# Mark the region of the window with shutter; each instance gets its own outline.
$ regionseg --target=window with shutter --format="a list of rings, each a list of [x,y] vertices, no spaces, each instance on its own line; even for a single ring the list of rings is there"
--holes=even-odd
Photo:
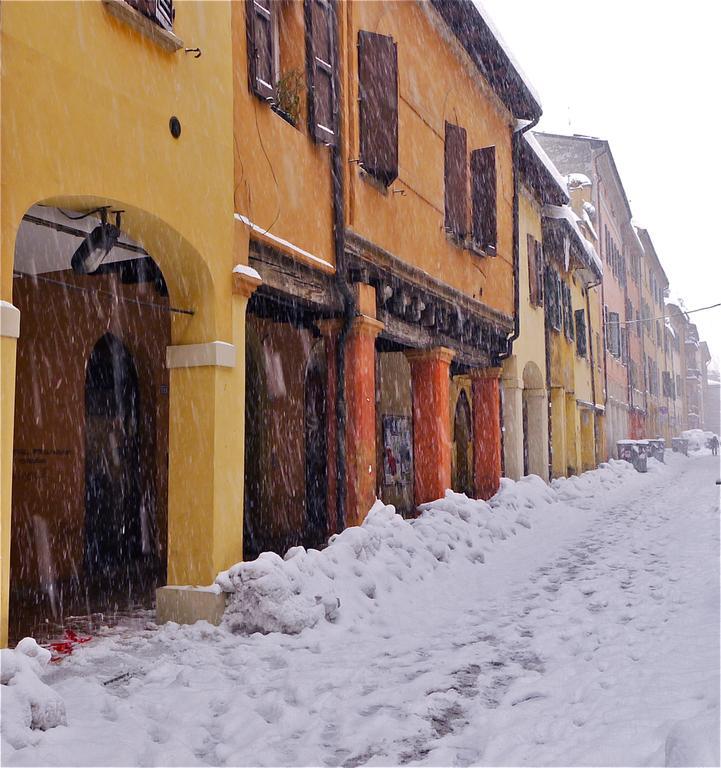
[[[398,177],[398,84],[397,47],[392,37],[360,30],[358,43],[359,61],[360,164],[364,170],[379,180],[387,187]]]
[[[474,246],[491,255],[495,255],[497,239],[497,223],[496,200],[497,196],[495,146],[474,150],[471,154],[472,214],[472,234]]]
[[[134,8],[147,17],[154,21],[160,26],[169,31],[172,31],[174,15],[173,0],[126,0],[127,4]]]
[[[585,309],[579,309],[574,312],[575,317],[576,337],[576,348],[577,354],[581,357],[586,357],[587,351],[587,337],[586,332]]]
[[[335,19],[334,0],[305,0],[306,36],[306,53],[308,84],[308,99],[310,131],[316,142],[334,146],[337,142],[336,115],[336,102],[334,68]]]
[[[538,305],[541,306],[544,302],[544,291],[543,268],[544,263],[542,245],[540,241],[535,241],[536,261],[536,273],[537,291]]]
[[[563,312],[563,323],[564,333],[567,339],[573,340],[574,336],[574,325],[570,287],[565,282],[561,282],[561,292]]]
[[[531,305],[538,306],[538,270],[536,244],[536,240],[531,234],[527,234],[527,257],[529,277],[529,297]]]
[[[275,65],[277,44],[274,17],[276,0],[246,0],[246,22],[249,76],[251,90],[263,100],[273,100],[275,96]]]
[[[609,350],[612,355],[618,358],[621,353],[620,330],[620,322],[619,313],[613,312],[608,312]]]
[[[467,151],[466,129],[447,122],[445,122],[444,166],[445,194],[445,226],[446,230],[461,239],[465,238],[467,230],[467,165],[466,161]]]
[[[546,317],[551,328],[557,331],[561,330],[563,322],[562,297],[562,284],[560,278],[556,272],[551,266],[546,267]]]

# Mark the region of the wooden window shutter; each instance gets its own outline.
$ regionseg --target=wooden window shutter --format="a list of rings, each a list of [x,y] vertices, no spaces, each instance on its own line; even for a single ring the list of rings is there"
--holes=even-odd
[[[246,22],[249,76],[251,90],[263,100],[272,100],[275,96],[275,88],[274,67],[276,46],[274,17],[275,9],[275,0],[246,0]]]
[[[581,357],[586,357],[587,351],[587,337],[586,332],[585,309],[579,309],[574,312],[576,331],[576,342],[577,354]]]
[[[544,302],[544,291],[543,268],[543,262],[544,264],[542,245],[540,241],[535,241],[536,257],[536,271],[537,291],[538,305],[541,306]]]
[[[492,255],[496,253],[497,236],[496,191],[496,169],[495,146],[474,150],[471,154],[472,212],[472,233],[474,244],[482,250]]]
[[[536,257],[535,239],[531,234],[527,234],[527,256],[529,279],[529,297],[530,303],[534,306],[538,306],[538,284],[537,273],[538,267]]]
[[[309,121],[311,134],[316,142],[333,146],[337,143],[334,46],[335,38],[335,17],[333,0],[305,0],[306,44],[306,62],[307,66]]]
[[[445,122],[444,164],[445,194],[445,226],[446,230],[461,238],[465,238],[467,230],[467,166],[466,162],[467,148],[467,138],[465,129],[450,123]]]
[[[398,80],[397,47],[392,37],[360,30],[358,42],[359,70],[360,163],[364,170],[379,180],[387,187],[398,177]]]

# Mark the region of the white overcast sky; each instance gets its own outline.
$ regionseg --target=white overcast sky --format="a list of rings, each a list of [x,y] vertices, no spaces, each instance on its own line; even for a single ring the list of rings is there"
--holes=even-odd
[[[609,140],[636,222],[648,230],[670,281],[671,296],[683,298],[687,310],[721,302],[721,237],[716,233],[721,223],[719,134],[721,130],[721,2],[717,0],[687,0],[681,3],[658,0],[480,0],[482,4],[541,99],[544,113],[538,129],[556,132],[589,134]],[[721,308],[691,315],[709,346],[717,368],[721,358]]]

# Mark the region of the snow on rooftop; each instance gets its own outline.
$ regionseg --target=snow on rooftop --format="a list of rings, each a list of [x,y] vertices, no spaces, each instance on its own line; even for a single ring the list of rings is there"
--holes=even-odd
[[[509,46],[503,38],[488,12],[483,5],[481,0],[473,0],[474,4],[476,8],[508,59],[511,65],[515,70],[528,89],[539,106],[542,102],[539,93],[522,68],[513,54]]]
[[[580,173],[569,173],[566,177],[567,182],[570,187],[577,187],[592,186],[592,183],[590,179],[587,175]]]
[[[603,275],[603,265],[592,243],[588,241],[582,233],[579,224],[581,220],[569,206],[565,206],[545,205],[543,209],[543,215],[553,219],[562,219],[567,221],[575,232],[585,250],[591,264],[594,265],[599,275]]]
[[[634,237],[637,243],[640,248],[642,253],[645,253],[645,249],[639,235],[639,231],[642,229],[647,232],[645,228],[638,226],[632,219],[631,226],[631,230]]]
[[[544,150],[531,131],[527,131],[523,136],[525,140],[530,148],[542,163],[564,195],[568,198],[568,189],[565,180],[556,167],[550,158]]]

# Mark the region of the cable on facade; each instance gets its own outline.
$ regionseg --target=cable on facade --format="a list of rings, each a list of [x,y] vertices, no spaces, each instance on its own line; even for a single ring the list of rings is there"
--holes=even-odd
[[[108,296],[118,301],[158,309],[169,312],[193,316],[195,314],[195,310],[184,309],[123,296],[108,290],[90,288],[44,276],[18,272],[13,272],[13,278],[28,278],[59,286],[70,288],[86,293]]]

